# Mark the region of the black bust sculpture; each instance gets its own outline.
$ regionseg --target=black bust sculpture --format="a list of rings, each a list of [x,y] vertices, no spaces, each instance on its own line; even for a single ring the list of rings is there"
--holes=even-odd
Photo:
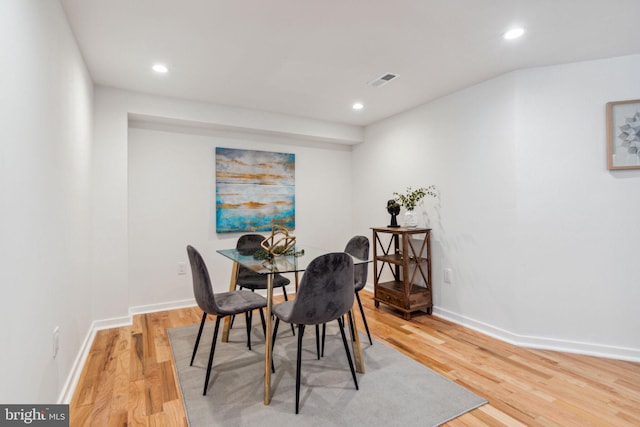
[[[388,212],[391,216],[391,222],[389,226],[390,227],[399,227],[398,223],[397,222],[397,216],[400,212],[400,205],[394,199],[390,199],[387,203],[387,210]]]

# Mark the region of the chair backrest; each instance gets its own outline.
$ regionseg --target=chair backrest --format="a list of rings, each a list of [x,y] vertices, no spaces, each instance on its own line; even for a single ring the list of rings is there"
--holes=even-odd
[[[341,252],[322,255],[312,260],[306,269],[300,283],[292,308],[289,322],[295,324],[303,324],[307,325],[322,324],[334,320],[343,315],[351,309],[354,301],[353,260],[348,254]]]
[[[265,237],[259,234],[245,234],[240,236],[236,244],[236,248],[241,255],[252,255],[258,250],[262,249],[261,244]],[[238,271],[239,278],[240,277],[248,276],[252,277],[258,274],[244,266],[240,265]]]
[[[355,236],[350,239],[345,248],[345,252],[357,258],[364,259],[368,259],[370,246],[369,239],[364,236]],[[359,291],[366,285],[368,274],[368,263],[354,265],[354,279],[355,291]]]
[[[202,257],[198,251],[193,247],[189,245],[187,249],[189,259],[192,273],[194,296],[199,307],[205,312],[209,314],[217,314],[219,310],[215,300],[215,298],[208,270]]]
[[[261,244],[265,237],[259,234],[245,234],[240,236],[236,244],[236,248],[241,255],[253,255],[257,250],[261,249]]]

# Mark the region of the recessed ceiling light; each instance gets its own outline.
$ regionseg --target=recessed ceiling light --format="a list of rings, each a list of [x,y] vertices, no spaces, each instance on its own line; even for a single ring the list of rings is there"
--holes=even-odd
[[[364,105],[362,103],[358,102],[357,102],[353,104],[352,107],[355,110],[359,110],[363,109]]]
[[[152,66],[153,71],[154,71],[158,73],[163,73],[163,74],[168,72],[168,68],[165,65],[161,64],[156,64]]]
[[[507,40],[511,40],[516,39],[520,37],[525,33],[525,29],[520,27],[516,27],[518,28],[513,28],[504,33],[503,37]]]

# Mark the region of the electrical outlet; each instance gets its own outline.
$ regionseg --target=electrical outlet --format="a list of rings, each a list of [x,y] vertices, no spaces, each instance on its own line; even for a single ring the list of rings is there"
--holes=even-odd
[[[59,326],[56,326],[53,331],[52,351],[52,355],[55,359],[57,355],[59,350]]]
[[[186,273],[186,263],[184,262],[178,262],[177,267],[177,271],[178,275],[185,275]]]
[[[452,283],[452,270],[451,268],[447,268],[443,270],[444,282],[447,283]]]

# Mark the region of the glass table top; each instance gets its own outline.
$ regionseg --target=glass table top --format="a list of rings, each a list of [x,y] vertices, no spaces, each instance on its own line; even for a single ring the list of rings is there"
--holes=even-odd
[[[288,273],[299,271],[304,271],[312,260],[319,256],[332,252],[322,249],[307,246],[295,245],[295,251],[300,255],[284,255],[273,258],[269,260],[263,259],[254,259],[253,255],[241,255],[236,248],[216,250],[216,252],[260,274]],[[352,256],[355,265],[371,262],[370,260],[360,259]]]

